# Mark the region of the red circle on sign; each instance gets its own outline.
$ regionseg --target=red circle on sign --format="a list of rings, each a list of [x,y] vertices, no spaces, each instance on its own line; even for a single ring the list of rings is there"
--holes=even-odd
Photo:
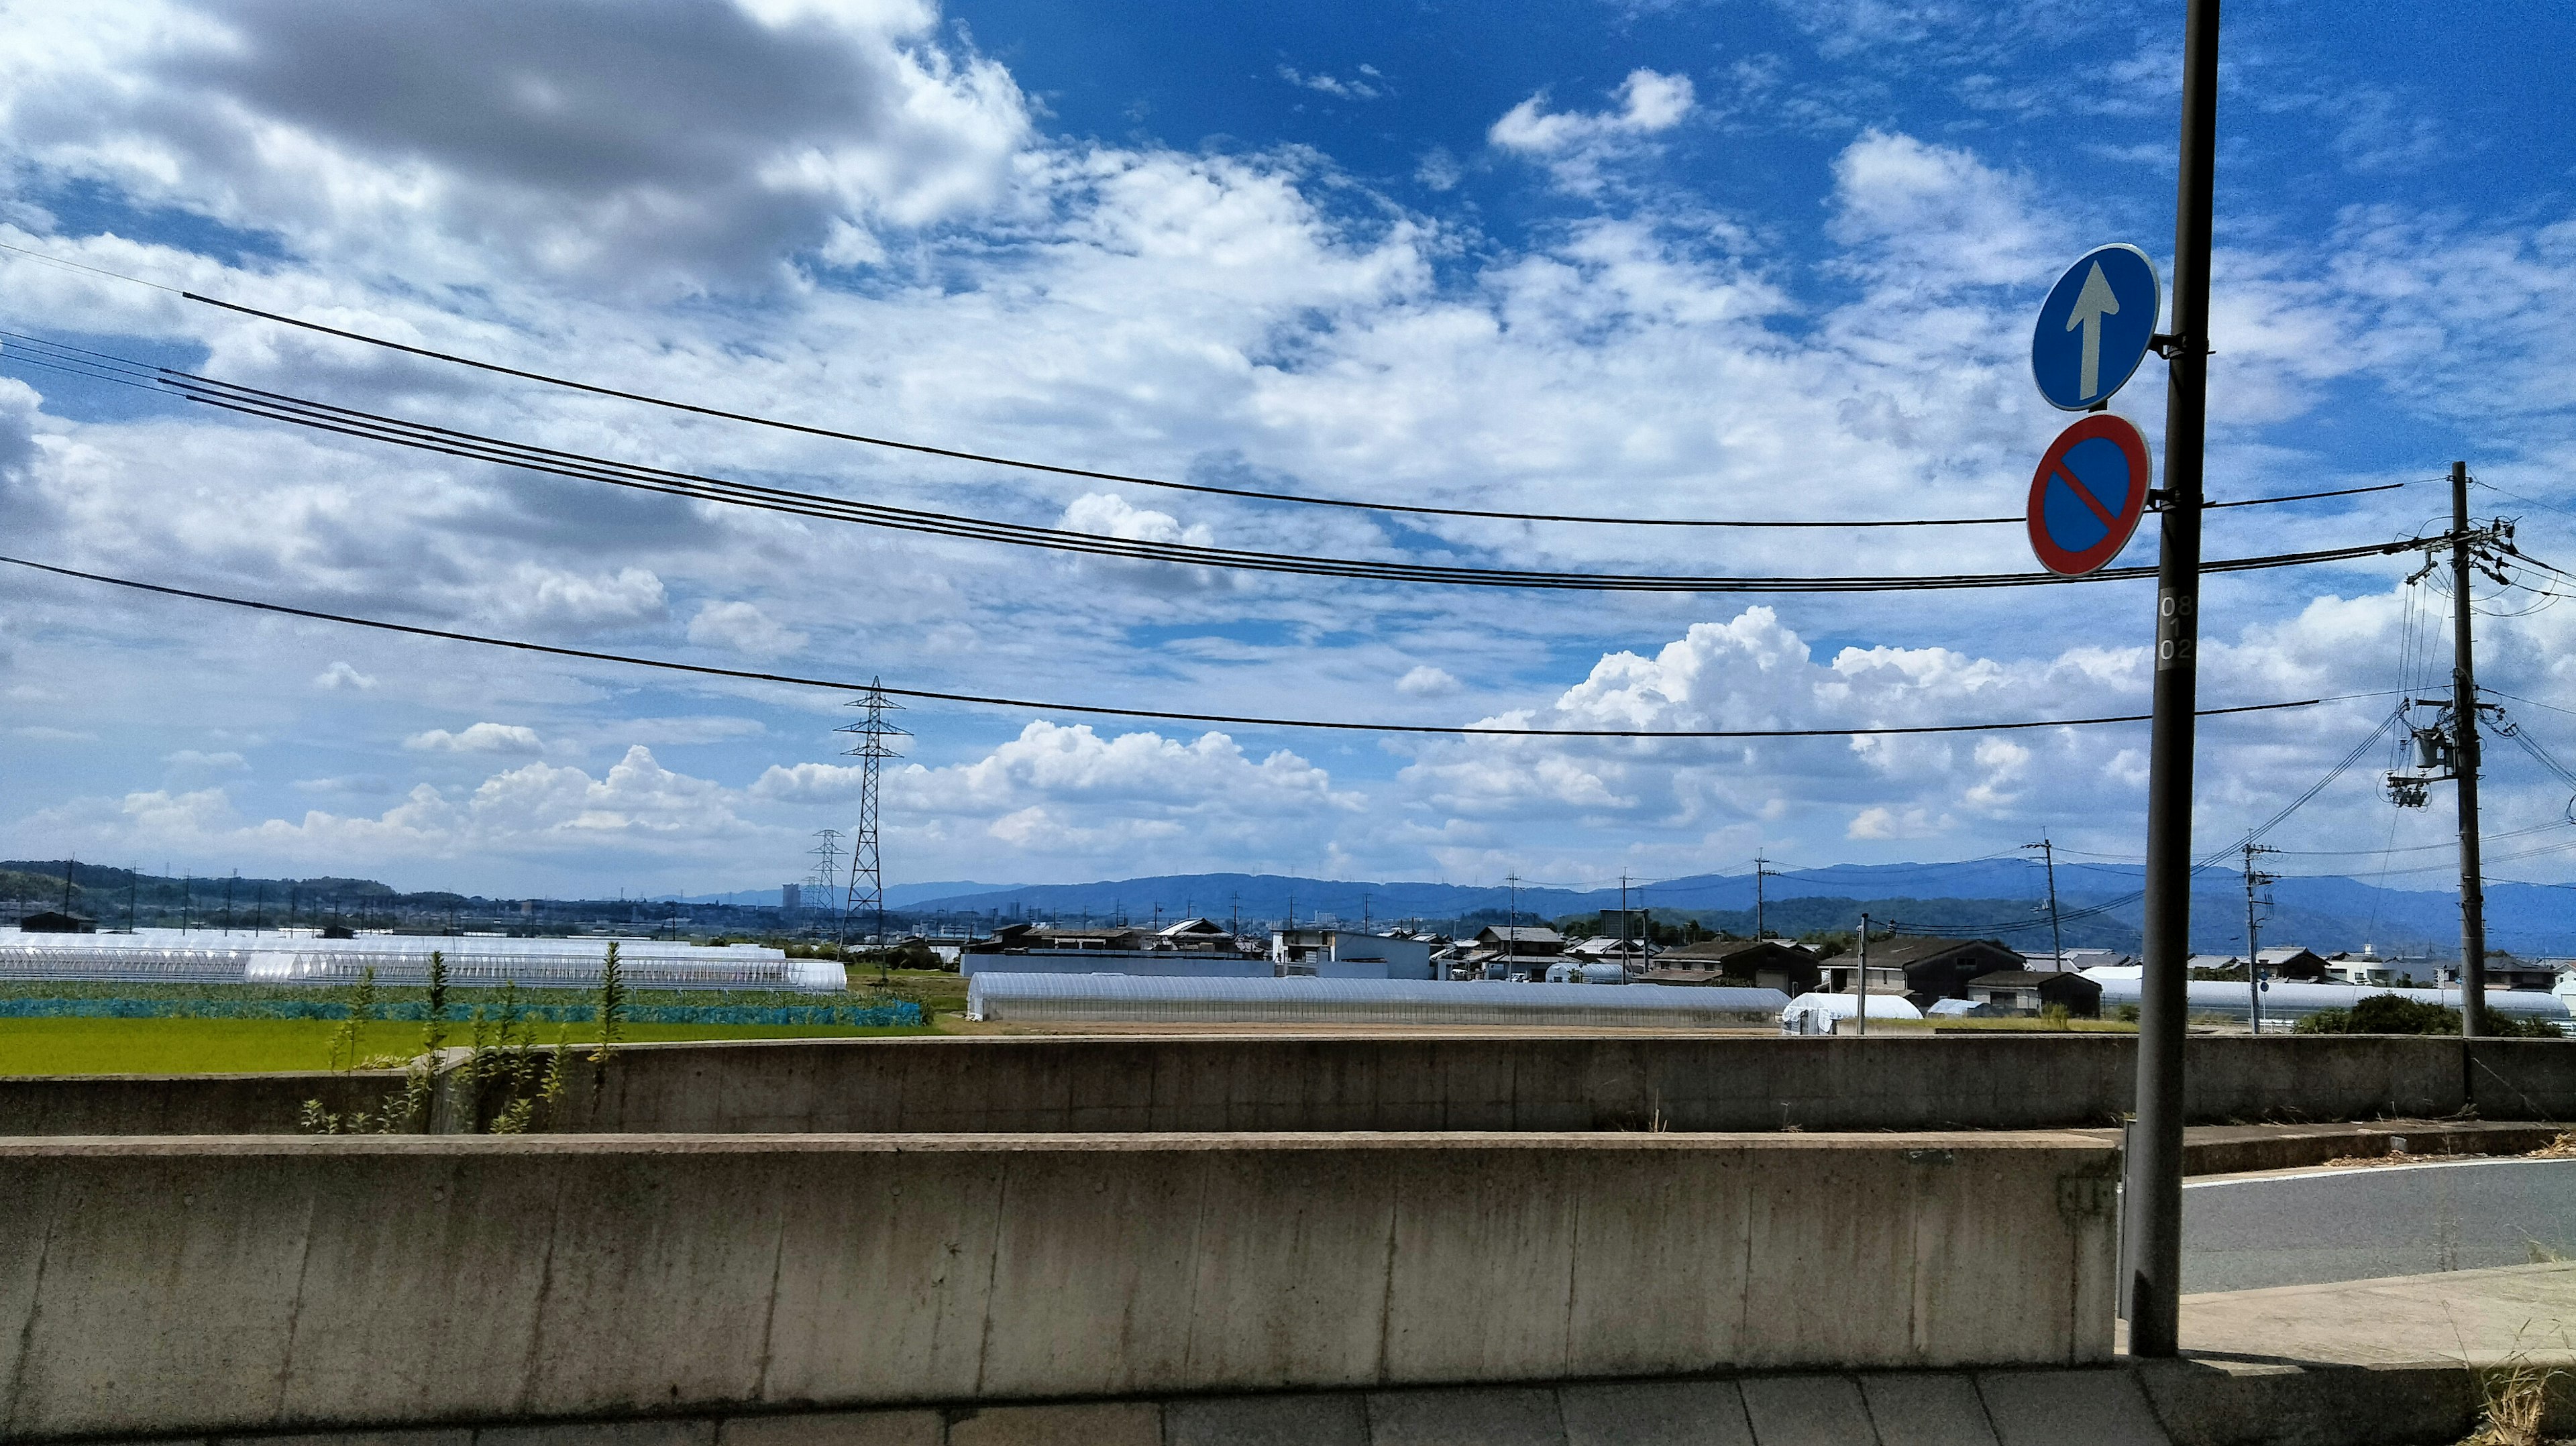
[[[2033,479],[2026,504],[2026,524],[2033,552],[2048,571],[2069,576],[2090,573],[2114,559],[2131,538],[2141,517],[2149,489],[2150,467],[2146,441],[2133,424],[2112,413],[2092,413],[2065,429],[2043,455]],[[2076,446],[2095,439],[2115,443],[2126,461],[2126,490],[2116,497],[2103,497],[2066,465],[2067,456]],[[2062,486],[2106,528],[2101,539],[2079,549],[2062,546],[2048,530],[2046,507],[2052,484]]]

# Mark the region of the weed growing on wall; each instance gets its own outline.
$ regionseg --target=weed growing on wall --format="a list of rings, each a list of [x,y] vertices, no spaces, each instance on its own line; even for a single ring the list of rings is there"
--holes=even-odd
[[[402,1094],[378,1111],[331,1112],[317,1098],[304,1103],[300,1122],[307,1132],[330,1134],[428,1132],[434,1127],[442,1085],[449,1105],[448,1128],[466,1133],[518,1134],[562,1126],[572,1060],[569,1023],[558,1023],[552,1048],[540,1047],[515,981],[505,981],[491,1007],[476,1006],[467,1023],[468,1048],[464,1059],[450,1067],[445,1058],[448,980],[443,951],[431,955],[429,998],[420,1051],[408,1064]],[[601,1041],[587,1058],[592,1074],[594,1112],[605,1086],[627,1006],[617,943],[611,942],[604,960],[595,1006]],[[332,1040],[332,1068],[352,1071],[357,1065],[357,1031],[373,1011],[373,970],[363,972],[348,1020]]]
[[[343,1072],[353,1071],[360,1062],[359,1051],[363,1028],[373,1017],[375,1010],[375,970],[368,966],[351,992],[349,1016],[331,1038],[326,1068]]]

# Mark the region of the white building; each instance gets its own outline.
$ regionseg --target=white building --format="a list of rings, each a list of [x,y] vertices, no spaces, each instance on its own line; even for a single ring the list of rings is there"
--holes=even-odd
[[[1293,976],[1425,980],[1433,978],[1430,941],[1421,938],[1330,929],[1291,929],[1273,931],[1269,958],[1277,974]]]

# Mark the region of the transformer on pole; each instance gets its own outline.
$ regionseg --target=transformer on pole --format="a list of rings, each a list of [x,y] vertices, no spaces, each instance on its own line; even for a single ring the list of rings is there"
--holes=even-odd
[[[902,708],[887,697],[879,678],[849,706],[866,710],[863,718],[834,731],[855,735],[856,741],[844,753],[861,759],[862,783],[859,820],[852,836],[850,877],[843,912],[843,931],[846,944],[848,920],[864,911],[873,915],[875,940],[880,952],[884,945],[884,903],[881,864],[879,800],[882,762],[902,755],[890,739],[912,736],[885,716]],[[881,952],[880,973],[885,971]]]

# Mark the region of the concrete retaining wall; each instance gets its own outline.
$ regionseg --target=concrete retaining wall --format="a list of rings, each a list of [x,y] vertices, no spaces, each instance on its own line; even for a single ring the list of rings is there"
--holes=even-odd
[[[2074,1134],[1906,1137],[1484,1134],[1355,1138],[1167,1136],[145,1139],[0,1142],[0,1437],[12,1440],[708,1413],[725,1410],[1641,1377],[1713,1370],[2089,1363],[2111,1354],[2111,1149]]]
[[[2135,1040],[2124,1036],[2016,1034],[1858,1038],[1603,1034],[1273,1034],[934,1038],[645,1045],[622,1049],[595,1111],[586,1072],[576,1079],[572,1115],[601,1129],[634,1132],[932,1132],[1330,1130],[1687,1130],[2047,1128],[2106,1125],[2131,1106]],[[2374,1037],[2197,1037],[2187,1045],[2188,1106],[2194,1123],[2450,1117],[2471,1104],[2483,1119],[2576,1120],[2576,1041],[2486,1040],[2467,1053],[2457,1040]],[[0,1135],[285,1132],[304,1098],[398,1089],[397,1077],[309,1075],[163,1080],[98,1077],[0,1080]]]
[[[939,1039],[672,1046],[633,1050],[616,1066],[597,1127],[633,1131],[1573,1130],[1667,1128],[1686,1130],[2052,1128],[2108,1124],[2131,1106],[2135,1041],[2123,1036],[2002,1034],[1981,1038],[1844,1038],[1548,1036],[1289,1037],[1276,1035]],[[2189,1106],[2194,1122],[2446,1117],[2463,1108],[2463,1046],[2452,1040],[2346,1037],[2194,1038],[2187,1052]],[[2495,1119],[2576,1119],[2576,1041],[2494,1041],[2476,1046],[2477,1112]]]

